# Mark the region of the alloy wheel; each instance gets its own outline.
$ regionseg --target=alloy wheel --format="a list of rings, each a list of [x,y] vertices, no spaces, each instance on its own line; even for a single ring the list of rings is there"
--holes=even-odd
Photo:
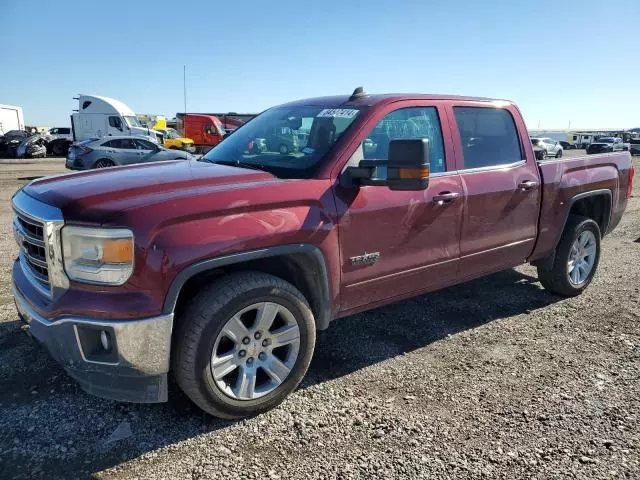
[[[285,381],[295,364],[300,346],[300,330],[294,315],[285,306],[272,302],[262,302],[248,306],[237,313],[226,322],[215,341],[210,362],[211,373],[218,388],[226,395],[236,400],[253,400],[273,392]]]
[[[579,285],[585,282],[588,278],[594,266],[596,255],[596,239],[594,233],[586,229],[577,237],[571,247],[567,264],[567,274],[572,285]]]

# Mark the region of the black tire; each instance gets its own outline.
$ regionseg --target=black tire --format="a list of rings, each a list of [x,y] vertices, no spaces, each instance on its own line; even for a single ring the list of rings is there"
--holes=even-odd
[[[553,265],[551,269],[547,269],[537,266],[538,276],[544,288],[556,294],[567,297],[572,297],[581,294],[588,286],[591,282],[597,270],[600,256],[601,240],[601,235],[599,225],[593,220],[586,217],[575,215],[571,215],[568,220],[557,248]],[[580,234],[588,229],[594,234],[596,245],[595,260],[592,268],[587,278],[580,285],[574,285],[570,280],[567,265],[572,246]]]
[[[179,150],[181,149],[175,146],[172,146],[168,148],[171,150]]]
[[[555,158],[561,158],[563,155],[563,150],[561,149],[556,153]]]
[[[97,161],[96,161],[94,165],[93,166],[94,169],[98,169],[111,167],[115,166],[114,162],[108,159],[101,159]]]
[[[542,155],[542,159],[544,160],[548,158],[548,153],[546,149],[544,149]]]
[[[316,333],[314,316],[305,297],[291,284],[277,277],[262,273],[246,271],[225,276],[213,282],[194,297],[182,315],[177,320],[178,325],[173,340],[172,368],[178,384],[188,397],[205,412],[221,418],[236,419],[255,415],[276,407],[296,388],[306,373],[314,351]],[[239,400],[227,395],[216,385],[209,363],[211,359],[216,339],[229,319],[244,308],[262,301],[274,302],[286,307],[294,316],[300,332],[300,345],[295,363],[285,380],[272,392],[253,400]]]
[[[279,152],[282,154],[288,154],[290,151],[289,147],[285,144],[280,144],[279,148]]]
[[[68,152],[68,144],[59,142],[54,142],[51,148],[51,153],[56,156],[63,156],[67,154]]]

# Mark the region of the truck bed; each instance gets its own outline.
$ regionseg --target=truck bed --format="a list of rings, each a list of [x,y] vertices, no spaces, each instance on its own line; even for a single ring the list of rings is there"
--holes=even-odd
[[[555,248],[563,231],[566,220],[574,207],[574,203],[584,198],[601,197],[605,205],[600,224],[603,236],[611,231],[619,222],[627,203],[627,193],[631,163],[631,155],[627,151],[594,155],[538,161],[542,183],[542,192],[539,225],[539,236],[531,261],[547,256]]]

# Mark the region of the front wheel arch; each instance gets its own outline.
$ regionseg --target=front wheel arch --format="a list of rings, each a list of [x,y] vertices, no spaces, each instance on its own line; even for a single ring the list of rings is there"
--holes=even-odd
[[[317,246],[308,244],[295,244],[270,247],[213,258],[197,262],[183,269],[172,281],[165,297],[163,308],[163,312],[168,313],[179,312],[183,306],[202,285],[214,278],[231,273],[246,270],[251,270],[273,275],[290,283],[300,290],[307,299],[313,312],[318,330],[327,329],[333,317],[333,310],[330,291],[328,271],[325,258],[322,252]]]

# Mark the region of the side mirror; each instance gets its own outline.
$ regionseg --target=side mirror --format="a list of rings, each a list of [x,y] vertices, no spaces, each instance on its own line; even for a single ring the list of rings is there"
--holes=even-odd
[[[427,189],[430,170],[430,149],[429,140],[425,138],[423,139],[404,139],[392,140],[389,145],[389,151],[387,165],[387,181],[388,185],[391,190],[422,190]]]
[[[389,141],[388,161],[362,160],[357,167],[351,167],[346,170],[345,186],[354,185],[366,185],[387,186],[390,190],[403,191],[414,191],[425,190],[428,186],[430,158],[430,148],[429,139],[400,139]],[[387,174],[385,178],[379,178],[374,176],[381,167],[386,167]]]

